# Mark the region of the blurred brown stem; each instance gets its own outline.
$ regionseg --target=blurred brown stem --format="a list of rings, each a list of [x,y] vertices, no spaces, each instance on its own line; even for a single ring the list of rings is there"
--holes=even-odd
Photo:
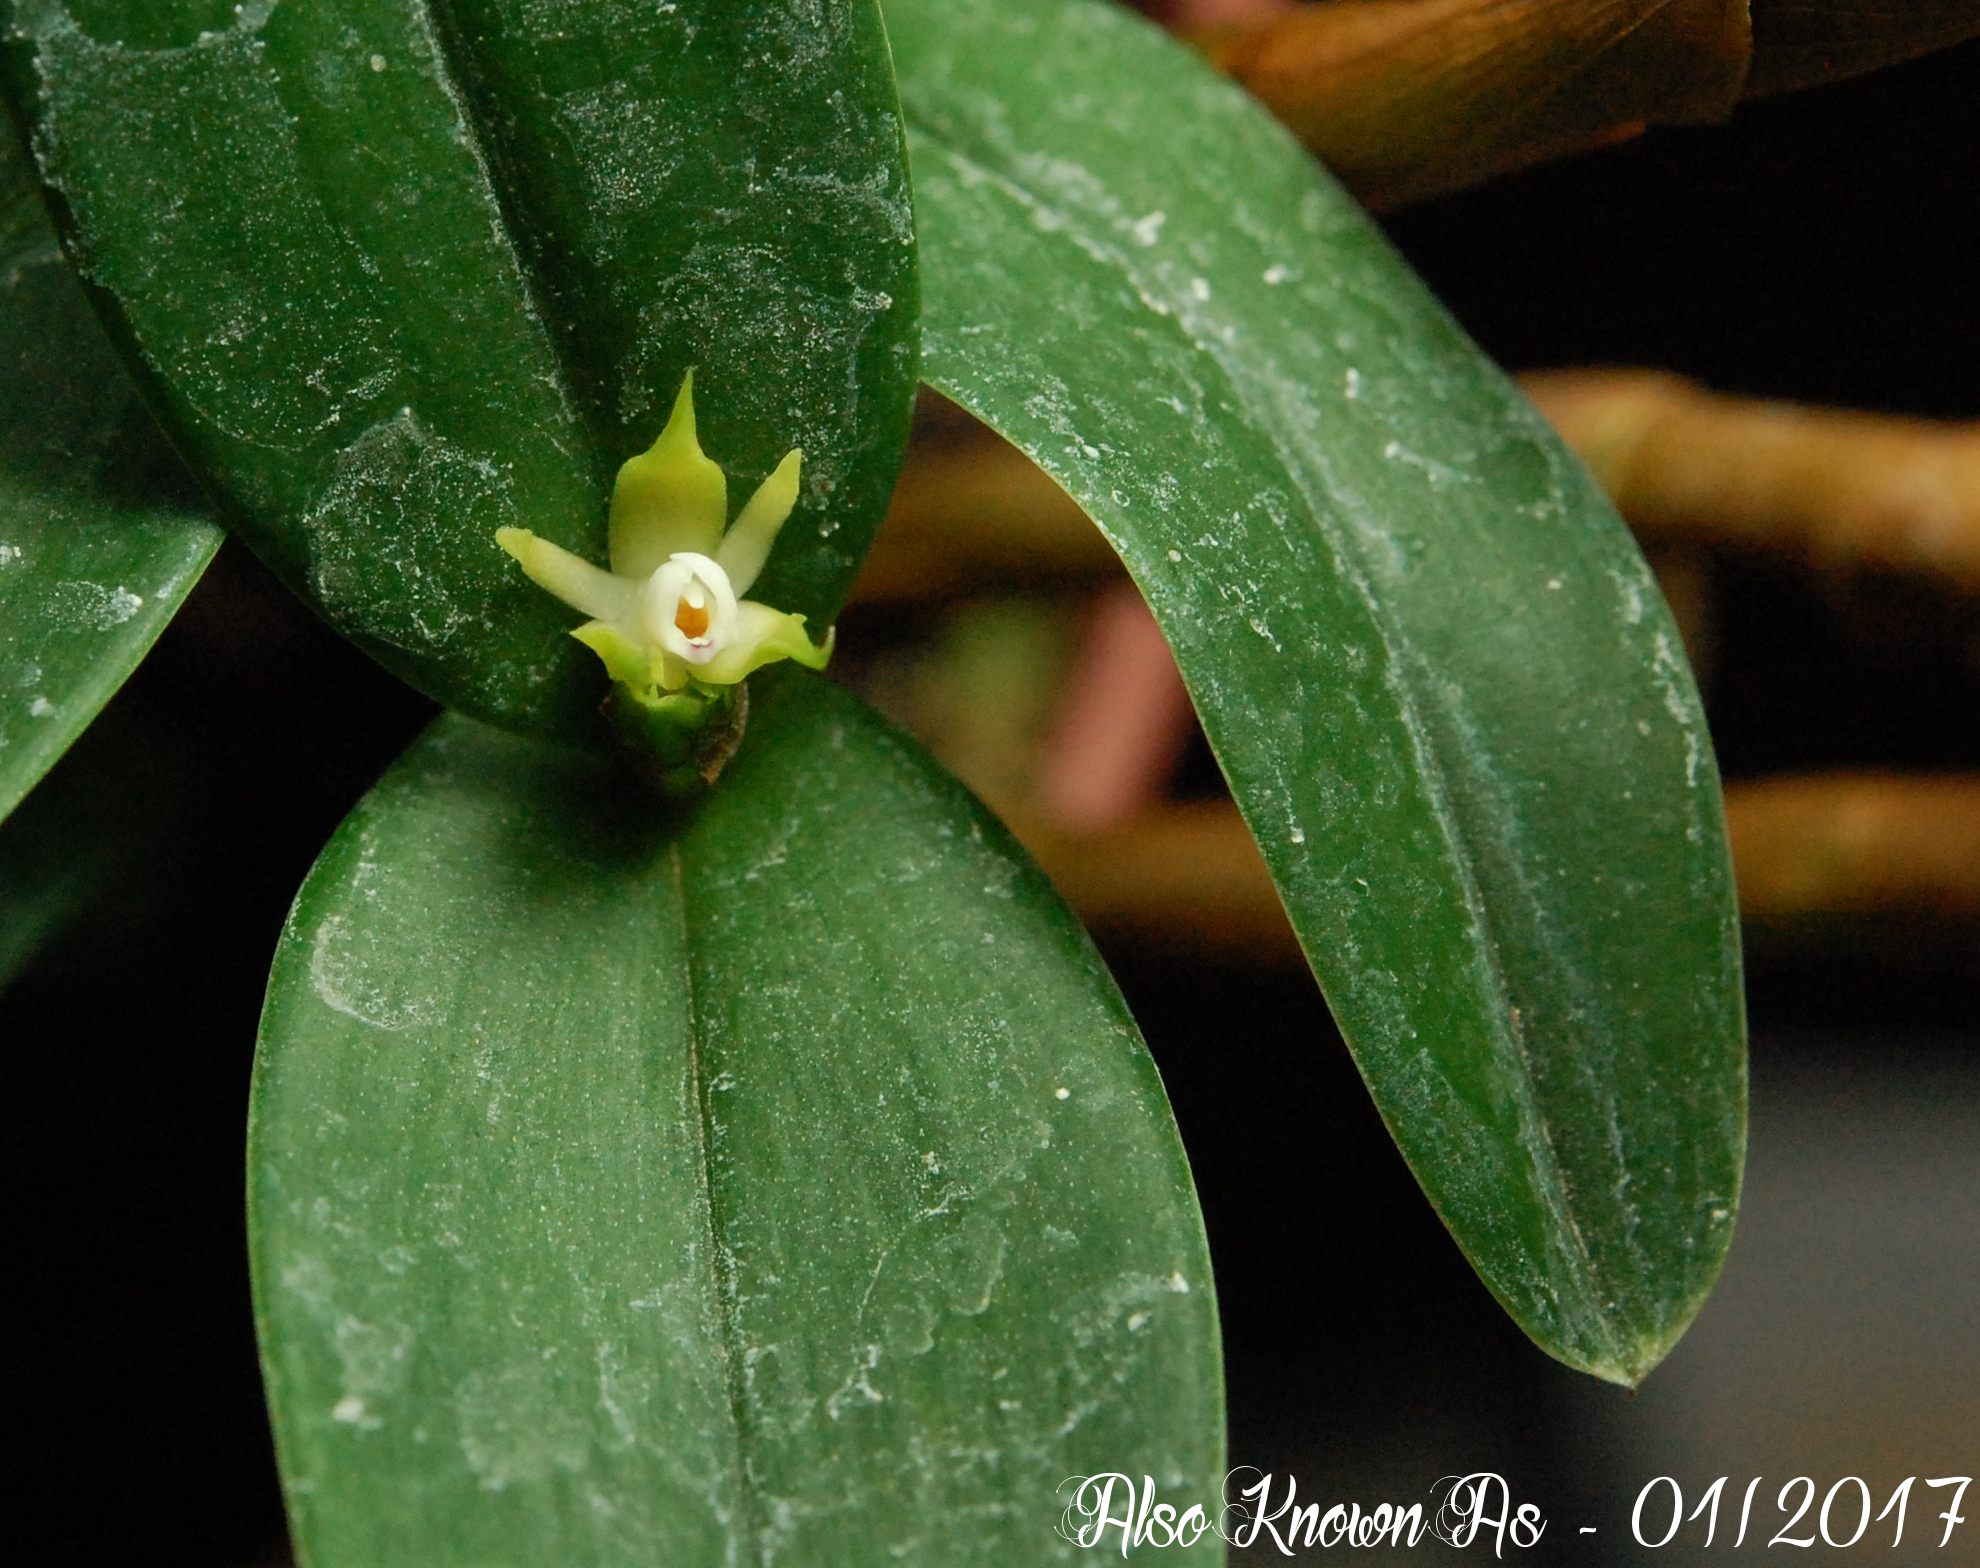
[[[1900,5],[1884,0],[1752,0],[1753,58],[1745,86],[1746,97],[1767,95],[1844,79],[1953,45],[1980,34],[1980,0],[1904,0]]]
[[[1717,395],[1675,375],[1652,371],[1571,370],[1526,375],[1521,381],[1529,396],[1588,465],[1630,524],[1647,540],[1684,540],[1795,557],[1819,566],[1873,568],[1935,575],[1968,590],[1980,590],[1980,423],[1948,424]]]
[[[1876,913],[1900,911],[1971,914],[1980,910],[1980,777],[1843,773],[1740,782],[1728,788],[1726,800],[1743,912],[1750,917],[1787,918],[1811,914]]]
[[[1013,830],[1065,898],[1098,933],[1160,948],[1262,963],[1296,962],[1300,952],[1262,857],[1235,806],[1223,801],[1160,804],[1107,833],[1078,835],[1021,813],[1008,819]]]
[[[1651,125],[1688,125],[1723,120],[1742,96],[1774,93],[1859,74],[1980,35],[1980,0],[1917,0],[1898,7],[1875,0],[1751,0],[1673,0],[1333,0],[1286,9],[1271,6],[1212,26],[1180,27],[1216,64],[1255,94],[1363,201],[1381,210],[1453,191],[1526,166],[1626,138]]]
[[[1775,923],[1836,914],[1972,916],[1980,913],[1980,778],[1839,774],[1734,782],[1725,792],[1742,915]],[[1299,950],[1261,857],[1234,805],[1226,802],[1157,804],[1117,830],[1078,836],[1019,815],[1012,826],[1063,894],[1098,931],[1164,947],[1265,963],[1296,962]]]
[[[1744,0],[1334,0],[1204,30],[1193,39],[1216,65],[1256,94],[1361,200],[1380,210],[1466,187],[1519,168],[1635,134],[1647,124],[1696,124],[1724,119],[1739,98],[1751,47]]]
[[[975,434],[912,450],[892,500],[886,524],[859,579],[855,595],[864,602],[920,600],[983,590],[986,578],[1035,582],[1042,578],[1103,574],[1120,571],[1117,555],[1075,502],[1021,452],[979,425]]]

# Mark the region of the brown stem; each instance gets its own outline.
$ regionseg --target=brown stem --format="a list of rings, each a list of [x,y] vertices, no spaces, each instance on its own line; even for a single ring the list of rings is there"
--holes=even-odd
[[[1202,30],[1193,39],[1215,64],[1253,92],[1366,204],[1389,209],[1635,134],[1649,124],[1698,124],[1724,119],[1739,99],[1751,49],[1745,0],[1336,0]]]
[[[1831,774],[1732,783],[1725,795],[1743,916],[1772,922],[1838,915],[1972,917],[1980,913],[1980,777]],[[1072,835],[1019,815],[1012,826],[1070,903],[1100,931],[1172,948],[1269,963],[1297,961],[1299,950],[1260,856],[1234,805],[1224,802],[1159,805],[1107,834]]]
[[[1864,567],[1929,574],[1980,591],[1980,422],[1951,424],[1721,396],[1674,375],[1652,371],[1570,370],[1523,376],[1525,391],[1586,462],[1632,526],[1647,539],[1685,540],[1783,555],[1826,567]]]

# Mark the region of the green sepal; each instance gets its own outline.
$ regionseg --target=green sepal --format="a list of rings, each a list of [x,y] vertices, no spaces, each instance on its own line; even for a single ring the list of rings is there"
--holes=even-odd
[[[706,456],[698,441],[693,396],[693,369],[685,375],[666,427],[648,450],[626,461],[618,472],[611,500],[608,531],[611,570],[622,577],[645,578],[680,550],[713,556],[727,525],[726,479],[722,469]]]
[[[650,655],[610,623],[602,620],[593,620],[572,630],[571,636],[597,653],[614,683],[640,690],[658,687]]]

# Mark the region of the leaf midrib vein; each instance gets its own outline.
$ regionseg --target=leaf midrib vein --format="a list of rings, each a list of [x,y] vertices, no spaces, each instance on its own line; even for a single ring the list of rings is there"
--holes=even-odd
[[[684,855],[678,841],[669,844],[669,883],[682,944],[682,977],[688,1086],[692,1102],[697,1186],[703,1220],[706,1273],[718,1320],[738,1504],[745,1517],[743,1531],[730,1533],[752,1542],[760,1540],[765,1508],[747,1452],[743,1358],[739,1351],[740,1332],[737,1320],[737,1284],[716,1211],[714,1171],[710,1151],[714,1126],[704,1059],[705,1042],[695,980],[695,935],[685,883]]]

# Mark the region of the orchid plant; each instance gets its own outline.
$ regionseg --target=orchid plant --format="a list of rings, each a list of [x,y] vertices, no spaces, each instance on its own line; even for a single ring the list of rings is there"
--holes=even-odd
[[[19,801],[144,653],[229,529],[350,640],[449,710],[354,810],[299,893],[270,978],[251,1109],[249,1225],[266,1380],[299,1560],[315,1566],[1068,1561],[1054,1491],[1069,1475],[1148,1476],[1144,1510],[1214,1500],[1223,1474],[1222,1384],[1210,1264],[1188,1168],[1154,1068],[1086,936],[1000,826],[915,745],[817,674],[898,470],[923,380],[1015,442],[1098,522],[1148,600],[1371,1093],[1458,1247],[1536,1345],[1593,1376],[1634,1385],[1680,1336],[1717,1277],[1738,1204],[1745,1105],[1737,930],[1712,750],[1674,626],[1632,542],[1580,465],[1409,274],[1357,207],[1265,113],[1183,47],[1106,0],[890,0],[877,2],[273,0],[216,13],[163,0],[6,0],[0,67],[23,138],[0,166],[0,322],[7,356],[0,546],[0,807]]]

